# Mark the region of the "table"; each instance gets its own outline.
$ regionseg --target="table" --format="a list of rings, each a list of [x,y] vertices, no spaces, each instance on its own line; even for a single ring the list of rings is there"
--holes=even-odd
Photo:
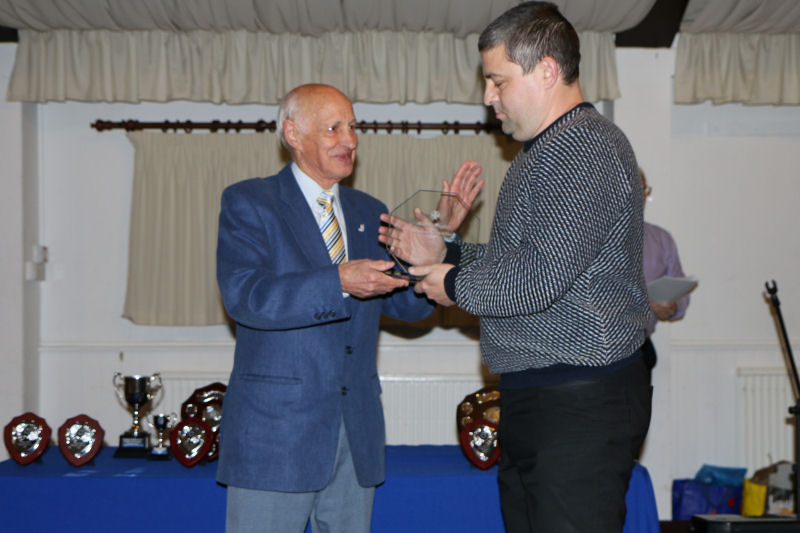
[[[156,531],[224,532],[225,488],[215,483],[216,463],[201,463],[189,469],[174,460],[161,462],[113,457],[114,448],[106,447],[87,465],[77,468],[67,462],[56,446],[51,445],[39,461],[23,467],[10,460],[0,463],[0,513],[3,531],[53,531],[68,532],[113,531],[117,533]],[[387,481],[376,490],[372,529],[376,533],[481,531],[503,533],[496,483],[496,467],[485,471],[470,465],[457,446],[387,446]],[[651,481],[645,468],[636,464],[627,496],[628,512],[624,533],[658,533],[659,527]]]

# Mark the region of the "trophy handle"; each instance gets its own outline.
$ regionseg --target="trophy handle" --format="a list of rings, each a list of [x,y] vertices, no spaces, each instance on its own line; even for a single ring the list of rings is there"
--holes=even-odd
[[[160,373],[154,373],[150,378],[150,387],[153,392],[153,396],[160,389],[161,389],[163,384],[162,379]]]
[[[155,373],[150,376],[148,388],[149,392],[149,396],[151,401],[151,408],[155,408],[160,402],[163,396],[163,384],[162,379],[160,373]],[[159,397],[159,401],[155,401],[157,395],[159,391],[162,391],[162,397]]]
[[[116,371],[112,379],[112,384],[116,391],[118,397],[120,401],[123,405],[127,407],[128,405],[125,399],[123,391],[124,391],[124,378],[123,374]]]

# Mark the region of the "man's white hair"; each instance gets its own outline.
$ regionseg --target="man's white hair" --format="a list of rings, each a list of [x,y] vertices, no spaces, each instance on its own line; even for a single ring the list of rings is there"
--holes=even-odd
[[[283,125],[286,120],[293,120],[298,109],[299,99],[297,96],[298,91],[292,89],[282,101],[279,107],[276,128],[276,132],[282,145],[291,152],[292,148],[285,138]]]

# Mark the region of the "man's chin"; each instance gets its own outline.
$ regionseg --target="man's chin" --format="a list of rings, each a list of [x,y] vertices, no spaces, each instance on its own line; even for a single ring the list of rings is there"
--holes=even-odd
[[[512,124],[508,121],[505,120],[501,122],[501,130],[502,130],[504,134],[508,135],[514,138],[514,135],[515,129]]]
[[[343,166],[339,168],[341,169],[337,172],[338,176],[337,182],[346,179],[352,175],[354,169],[353,164],[349,166]]]
[[[501,123],[501,128],[503,133],[511,137],[516,141],[521,142],[525,142],[531,139],[534,136],[529,136],[526,132],[522,131],[520,127],[516,127],[511,123],[507,121]]]

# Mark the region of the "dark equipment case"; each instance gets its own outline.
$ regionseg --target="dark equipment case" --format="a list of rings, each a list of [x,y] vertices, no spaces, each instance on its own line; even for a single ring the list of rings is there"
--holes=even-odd
[[[689,524],[691,533],[769,533],[800,532],[800,521],[797,521],[794,515],[787,517],[749,517],[738,515],[729,515],[720,514],[716,515],[694,515]]]

